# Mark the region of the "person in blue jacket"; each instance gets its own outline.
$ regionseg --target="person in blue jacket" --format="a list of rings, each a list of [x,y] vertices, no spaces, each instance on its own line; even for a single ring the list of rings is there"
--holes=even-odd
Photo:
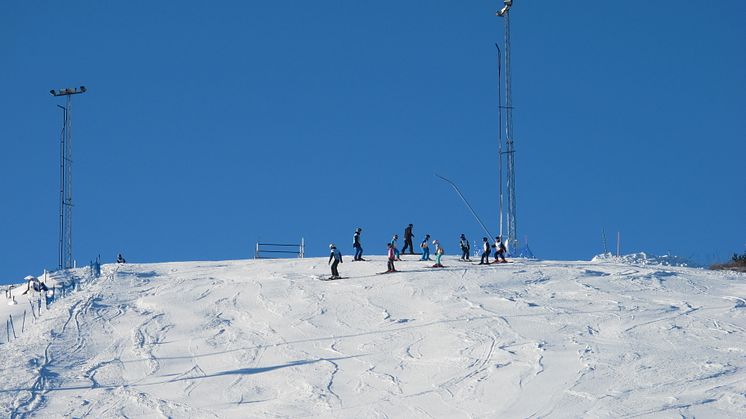
[[[431,261],[430,256],[429,242],[430,236],[429,234],[426,234],[423,241],[421,242],[420,246],[422,250],[422,255],[420,260],[423,261]]]

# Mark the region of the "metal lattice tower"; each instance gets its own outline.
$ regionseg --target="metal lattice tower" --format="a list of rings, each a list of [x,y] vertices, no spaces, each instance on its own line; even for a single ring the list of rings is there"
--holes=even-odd
[[[512,0],[503,0],[504,7],[496,14],[504,19],[504,43],[505,65],[505,95],[506,99],[505,110],[505,146],[507,183],[507,196],[508,200],[507,211],[507,239],[505,240],[512,252],[517,252],[519,243],[517,229],[516,191],[515,188],[515,162],[514,158],[515,154],[513,132],[512,111],[513,113],[511,83],[511,63],[510,59],[511,47],[510,20],[510,10],[512,6]]]
[[[66,269],[74,267],[72,232],[72,210],[73,206],[72,191],[72,126],[71,122],[72,104],[72,95],[86,92],[86,88],[82,85],[80,88],[55,90],[49,92],[55,97],[66,96],[66,106],[57,105],[63,112],[63,126],[60,137],[60,184],[59,235],[58,254],[59,260],[58,269]]]

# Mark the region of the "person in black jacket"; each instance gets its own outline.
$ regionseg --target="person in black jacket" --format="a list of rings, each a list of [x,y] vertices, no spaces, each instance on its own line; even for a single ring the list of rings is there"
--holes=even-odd
[[[470,261],[470,245],[468,240],[463,233],[462,235],[461,233],[460,240],[460,246],[462,253],[460,260],[465,261]]]
[[[341,253],[336,247],[333,243],[329,245],[330,249],[329,263],[331,263],[331,275],[330,279],[339,279],[341,278],[338,271],[338,265],[343,262]]]
[[[491,247],[489,241],[487,237],[483,237],[483,247],[481,257],[480,265],[489,264],[489,256],[491,252]]]
[[[414,235],[412,230],[414,225],[410,223],[405,229],[404,236],[404,245],[401,251],[402,254],[404,254],[408,247],[409,249],[409,254],[414,254],[413,242],[412,240]]]

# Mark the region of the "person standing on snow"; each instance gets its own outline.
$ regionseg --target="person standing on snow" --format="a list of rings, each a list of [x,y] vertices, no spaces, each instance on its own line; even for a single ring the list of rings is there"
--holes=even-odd
[[[118,264],[122,264],[126,263],[126,262],[121,253],[117,255],[116,262]]]
[[[492,263],[498,263],[501,261],[498,259],[502,259],[502,263],[507,263],[506,259],[505,259],[504,255],[506,251],[506,248],[504,244],[501,240],[501,236],[497,236],[495,242],[494,246],[496,250],[495,251],[495,261]]]
[[[414,254],[413,245],[412,238],[413,240],[414,235],[412,231],[414,225],[410,223],[406,229],[405,227],[404,238],[405,243],[402,249],[401,253],[405,253],[407,249],[408,247],[409,249],[410,254]]]
[[[353,238],[353,247],[355,251],[354,257],[353,261],[363,261],[362,255],[363,253],[363,249],[361,245],[360,237],[362,230],[361,228],[356,228]]]
[[[394,248],[392,244],[388,242],[387,247],[388,245],[387,257],[388,255],[387,269],[386,273],[395,272],[397,272],[394,265],[395,257]]]
[[[421,242],[420,246],[422,250],[422,256],[420,260],[423,261],[429,261],[431,260],[429,256],[430,256],[429,242],[430,236],[429,234],[426,234],[423,241]]]
[[[433,267],[441,268],[444,267],[441,263],[441,259],[444,253],[444,249],[440,246],[440,244],[438,240],[434,240],[433,243],[435,246],[436,264],[433,265]]]
[[[460,260],[465,261],[470,261],[470,255],[469,257],[470,249],[470,245],[468,240],[463,233],[460,236],[460,246],[462,253]]]
[[[491,250],[489,242],[487,237],[483,237],[483,247],[481,257],[480,265],[489,264],[489,256],[491,252]]]
[[[331,263],[331,275],[330,279],[339,279],[341,278],[338,271],[338,264],[343,263],[342,258],[341,252],[340,252],[333,243],[329,245],[330,249],[330,255],[328,264]]]
[[[393,248],[396,260],[398,261],[402,260],[400,258],[400,253],[397,247],[398,234],[394,234],[394,236],[392,238],[391,242],[390,242]]]

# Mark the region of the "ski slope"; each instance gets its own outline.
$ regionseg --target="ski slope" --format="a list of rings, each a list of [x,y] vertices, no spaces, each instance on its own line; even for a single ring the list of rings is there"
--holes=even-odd
[[[396,263],[401,273],[378,275],[387,264],[381,256],[353,264],[348,256],[339,269],[346,280],[317,281],[329,272],[325,258],[278,260],[105,265],[102,278],[81,282],[80,290],[56,302],[13,341],[0,345],[0,416],[14,418],[110,417],[239,418],[255,417],[416,418],[635,417],[746,417],[746,275],[686,268],[627,264],[610,261],[577,262],[525,261],[484,267],[444,258],[447,268],[436,270],[415,259]],[[17,306],[0,305],[2,318],[29,305],[23,296]]]

